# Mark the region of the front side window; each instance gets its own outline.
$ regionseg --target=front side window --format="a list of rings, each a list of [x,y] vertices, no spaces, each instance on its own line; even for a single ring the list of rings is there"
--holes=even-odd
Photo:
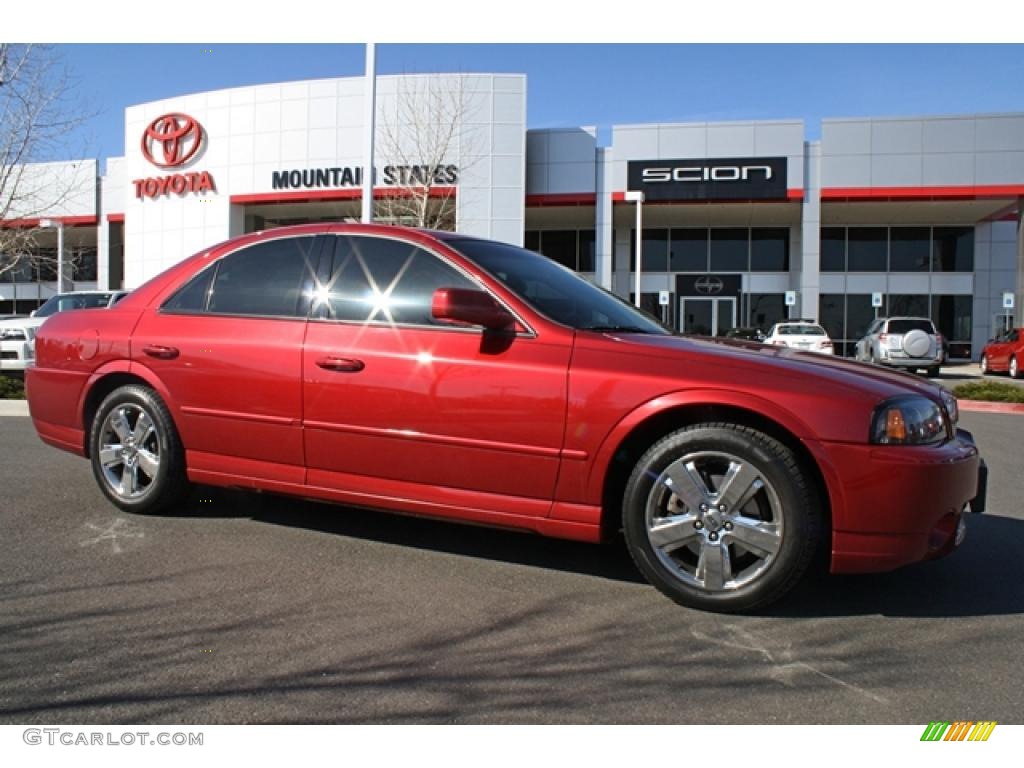
[[[333,272],[324,291],[326,318],[353,322],[437,326],[447,325],[434,319],[432,313],[433,293],[440,288],[461,288],[479,290],[479,286],[451,265],[421,248],[403,241],[376,237],[343,236],[338,238],[335,252]]]

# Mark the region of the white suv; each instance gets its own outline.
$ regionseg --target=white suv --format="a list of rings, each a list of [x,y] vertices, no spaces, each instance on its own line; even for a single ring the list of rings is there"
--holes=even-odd
[[[124,291],[82,291],[54,295],[28,317],[15,318],[0,321],[0,371],[23,371],[34,358],[34,341],[37,330],[50,315],[73,309],[105,308],[111,306],[128,293]]]
[[[856,343],[855,352],[856,359],[867,362],[912,370],[923,369],[929,377],[939,376],[940,367],[945,361],[943,339],[930,319],[919,317],[877,318],[869,327],[864,337]]]

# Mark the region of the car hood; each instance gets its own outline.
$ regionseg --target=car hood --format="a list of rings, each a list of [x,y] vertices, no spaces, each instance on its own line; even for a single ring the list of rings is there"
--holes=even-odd
[[[879,399],[907,393],[921,394],[941,403],[940,390],[938,385],[914,375],[839,357],[737,339],[629,334],[606,334],[624,345],[617,351],[663,358],[698,358],[723,373],[731,370],[738,380],[755,380],[798,377],[805,385],[808,380],[817,380],[832,393]]]

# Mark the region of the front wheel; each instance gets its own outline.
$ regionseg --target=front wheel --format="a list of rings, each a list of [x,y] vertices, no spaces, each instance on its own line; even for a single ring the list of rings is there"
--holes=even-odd
[[[660,440],[638,462],[626,487],[622,523],[629,551],[639,569],[652,584],[677,603],[700,609],[724,612],[750,610],[768,605],[792,589],[806,572],[819,546],[822,530],[822,505],[793,453],[776,439],[751,428],[729,423],[709,423],[686,427]]]
[[[987,355],[983,354],[980,359],[979,366],[981,374],[985,375],[989,373],[989,364],[988,360]]]
[[[183,447],[167,407],[155,392],[143,386],[129,385],[114,390],[102,402],[93,420],[90,436],[90,450],[93,472],[103,494],[117,506],[128,512],[151,513],[163,511],[182,499],[188,491]]]
[[[1010,358],[1008,371],[1010,377],[1014,379],[1020,378],[1021,374],[1018,366],[1018,362],[1016,356],[1013,356]]]

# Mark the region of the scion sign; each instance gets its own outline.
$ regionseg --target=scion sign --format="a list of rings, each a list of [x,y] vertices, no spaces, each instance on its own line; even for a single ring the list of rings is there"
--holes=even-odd
[[[628,189],[644,191],[646,200],[671,201],[696,200],[779,199],[785,199],[787,195],[787,162],[785,157],[764,157],[758,158],[689,159],[634,161],[628,162]]]

